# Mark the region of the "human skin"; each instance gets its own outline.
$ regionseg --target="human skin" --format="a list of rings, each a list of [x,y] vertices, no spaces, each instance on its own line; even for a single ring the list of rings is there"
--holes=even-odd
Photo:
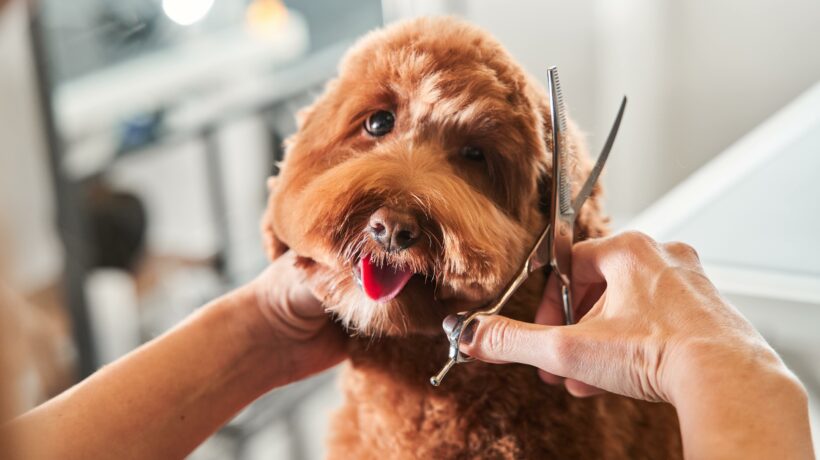
[[[678,412],[686,458],[771,458],[814,459],[808,416],[808,401],[805,389],[751,324],[721,296],[704,273],[695,250],[682,243],[660,244],[640,233],[627,233],[579,243],[574,246],[572,281],[576,300],[576,317],[583,316],[577,324],[563,327],[554,276],[550,281],[536,319],[537,324],[523,323],[501,317],[486,317],[462,337],[461,351],[482,360],[496,363],[517,362],[536,366],[547,383],[564,384],[569,392],[582,398],[606,391],[649,401],[664,401],[673,404]]]
[[[557,327],[557,303],[549,287],[537,318],[539,324],[520,323],[500,317],[483,318],[462,351],[491,362],[520,362],[540,367],[547,382],[564,382],[571,394],[588,396],[604,390],[651,401],[667,401],[677,406],[686,454],[688,458],[813,458],[805,390],[751,325],[720,296],[704,275],[693,249],[681,244],[659,245],[644,235],[627,234],[575,245],[573,280],[583,318],[575,326]],[[7,429],[24,440],[21,458],[95,459],[100,458],[183,458],[241,409],[266,391],[302,378],[340,362],[345,356],[345,335],[328,320],[320,305],[310,294],[289,252],[251,283],[207,305],[177,328],[103,369],[65,393],[15,420]]]
[[[345,357],[346,337],[339,327],[329,321],[319,302],[311,295],[290,253],[275,262],[254,281],[206,305],[179,326],[99,371],[66,392],[15,420],[6,428],[22,441],[24,451],[18,458],[35,459],[105,459],[183,458],[245,406],[269,390],[299,380],[336,364]]]

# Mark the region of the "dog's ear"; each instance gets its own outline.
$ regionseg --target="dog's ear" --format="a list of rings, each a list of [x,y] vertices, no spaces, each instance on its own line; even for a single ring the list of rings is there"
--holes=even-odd
[[[324,93],[310,105],[298,111],[296,116],[297,132],[284,140],[285,154],[281,162],[277,164],[278,175],[269,178],[267,183],[269,195],[267,206],[261,221],[261,229],[265,250],[272,261],[291,249],[276,232],[276,216],[288,209],[277,209],[277,206],[283,206],[282,199],[289,194],[284,191],[305,178],[292,175],[288,171],[312,169],[308,165],[314,162],[321,162],[325,157],[324,152],[331,148],[345,133],[346,118],[338,115],[344,104],[348,102],[344,95],[336,91],[338,80],[331,80],[327,85]],[[288,237],[280,227],[283,237]]]
[[[281,256],[290,248],[278,238],[273,227],[274,211],[274,193],[276,186],[277,177],[270,177],[267,182],[269,196],[267,206],[261,221],[261,231],[263,239],[263,243],[267,254],[271,261]]]
[[[549,217],[551,184],[551,177],[545,172],[540,174],[538,179],[537,188],[539,196],[538,205],[539,211]]]

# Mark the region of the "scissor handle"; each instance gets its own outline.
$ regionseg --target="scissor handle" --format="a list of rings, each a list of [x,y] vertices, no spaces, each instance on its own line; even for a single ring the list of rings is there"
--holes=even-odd
[[[430,381],[433,386],[439,386],[443,379],[452,367],[456,364],[473,361],[473,358],[463,353],[459,350],[459,345],[462,334],[466,327],[480,315],[487,315],[488,313],[484,311],[477,311],[473,312],[461,312],[456,315],[456,322],[448,333],[447,336],[449,343],[448,359],[442,368],[436,375],[431,377]]]

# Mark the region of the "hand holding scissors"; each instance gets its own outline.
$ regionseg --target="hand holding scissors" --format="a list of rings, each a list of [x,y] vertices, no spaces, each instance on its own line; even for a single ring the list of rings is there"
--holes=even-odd
[[[516,275],[508,284],[497,299],[484,308],[469,312],[462,312],[455,316],[455,322],[446,322],[444,328],[450,345],[447,361],[440,371],[429,380],[436,387],[455,364],[471,361],[470,357],[459,351],[459,342],[466,327],[478,317],[497,314],[532,273],[548,265],[558,279],[566,324],[573,324],[570,274],[571,274],[574,225],[577,214],[590,194],[606,162],[618,131],[625,108],[627,98],[623,98],[618,114],[603,149],[586,181],[575,200],[571,201],[571,184],[568,172],[568,158],[564,145],[567,127],[565,109],[556,67],[551,67],[548,72],[548,83],[553,145],[553,179],[550,194],[550,218],[545,228],[536,240],[531,250]]]

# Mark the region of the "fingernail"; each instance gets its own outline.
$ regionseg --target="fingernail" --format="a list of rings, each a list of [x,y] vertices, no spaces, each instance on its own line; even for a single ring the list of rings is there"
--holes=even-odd
[[[466,328],[462,332],[460,339],[460,343],[467,345],[471,344],[474,338],[474,335],[480,321],[476,319],[469,323]]]

